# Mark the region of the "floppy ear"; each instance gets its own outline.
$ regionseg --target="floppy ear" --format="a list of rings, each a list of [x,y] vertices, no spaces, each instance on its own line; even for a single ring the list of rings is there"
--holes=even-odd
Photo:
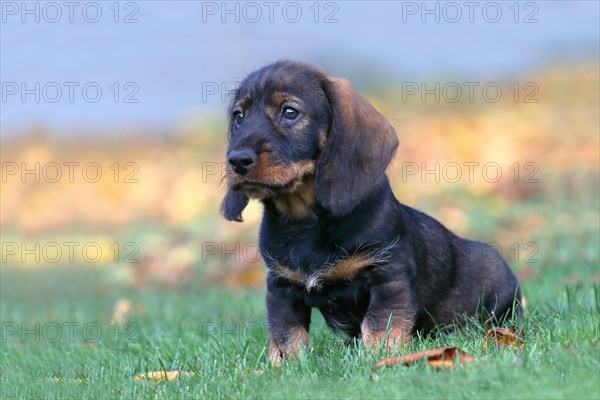
[[[367,195],[385,174],[385,170],[393,158],[398,145],[398,139],[393,128],[381,114],[372,107],[370,103],[357,93],[353,86],[345,79],[330,78],[325,81],[324,90],[331,104],[333,115],[333,119],[328,138],[317,164],[315,186],[317,199],[335,218],[347,214]]]
[[[224,199],[221,205],[221,213],[228,221],[242,222],[243,220],[241,216],[242,211],[244,210],[248,203],[249,199],[243,192],[239,191],[228,190]]]

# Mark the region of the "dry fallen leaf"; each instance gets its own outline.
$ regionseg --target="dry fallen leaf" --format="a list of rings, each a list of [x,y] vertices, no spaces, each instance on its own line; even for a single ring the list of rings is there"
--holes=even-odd
[[[171,381],[185,377],[190,377],[196,374],[192,372],[179,371],[175,370],[173,371],[155,371],[142,374],[137,374],[134,378],[138,381],[147,380],[151,380],[159,382],[166,381]]]
[[[501,347],[518,349],[523,346],[525,330],[520,329],[516,326],[512,326],[508,328],[495,327],[489,330],[483,340],[482,347],[482,351],[486,352],[488,345],[488,339],[496,343],[497,350]],[[519,334],[515,333],[519,331],[521,332]]]
[[[389,358],[381,361],[376,364],[376,368],[388,367],[400,364],[408,366],[416,363],[421,360],[426,360],[429,366],[437,369],[452,368],[457,364],[463,365],[474,361],[476,357],[461,350],[456,347],[448,347],[444,348],[434,349],[402,356]]]

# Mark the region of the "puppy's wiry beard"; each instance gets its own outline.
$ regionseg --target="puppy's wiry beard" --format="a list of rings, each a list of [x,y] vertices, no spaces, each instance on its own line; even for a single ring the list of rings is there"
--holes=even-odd
[[[252,170],[247,174],[243,176],[235,173],[229,165],[226,171],[228,185],[232,190],[241,191],[251,198],[260,200],[277,198],[283,196],[294,193],[303,185],[304,178],[308,176],[314,175],[316,167],[316,161],[312,160],[303,160],[298,162],[283,164],[273,162],[271,154],[265,152],[260,154],[256,163]]]

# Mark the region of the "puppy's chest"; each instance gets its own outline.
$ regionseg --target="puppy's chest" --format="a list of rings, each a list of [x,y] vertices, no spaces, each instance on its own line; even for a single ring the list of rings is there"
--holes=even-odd
[[[285,246],[265,246],[262,250],[271,278],[286,280],[298,286],[307,292],[312,293],[322,292],[329,287],[341,285],[348,285],[358,280],[374,267],[385,261],[387,255],[377,249],[356,249],[352,251],[343,251],[333,252],[322,246],[308,246],[300,240],[296,243],[289,243]]]
[[[376,264],[377,260],[373,257],[367,254],[358,254],[338,259],[335,258],[328,262],[323,263],[319,265],[296,265],[269,259],[268,265],[270,274],[276,279],[284,279],[304,288],[308,292],[317,291],[321,291],[325,286],[347,282],[348,283],[358,278],[361,274]]]
[[[368,275],[369,270],[386,263],[391,259],[395,241],[389,242],[359,240],[334,222],[326,220],[314,220],[304,223],[286,224],[272,217],[272,214],[266,214],[261,226],[260,243],[260,250],[269,270],[270,278],[286,280],[296,285],[305,291],[313,293],[321,291],[328,286],[341,284],[345,286]]]

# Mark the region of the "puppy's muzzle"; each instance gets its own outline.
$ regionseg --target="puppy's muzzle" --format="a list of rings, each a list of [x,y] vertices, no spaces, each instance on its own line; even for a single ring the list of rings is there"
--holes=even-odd
[[[232,168],[235,173],[243,176],[250,172],[255,164],[257,159],[256,155],[253,151],[249,150],[237,150],[231,151],[228,157],[228,162]]]

